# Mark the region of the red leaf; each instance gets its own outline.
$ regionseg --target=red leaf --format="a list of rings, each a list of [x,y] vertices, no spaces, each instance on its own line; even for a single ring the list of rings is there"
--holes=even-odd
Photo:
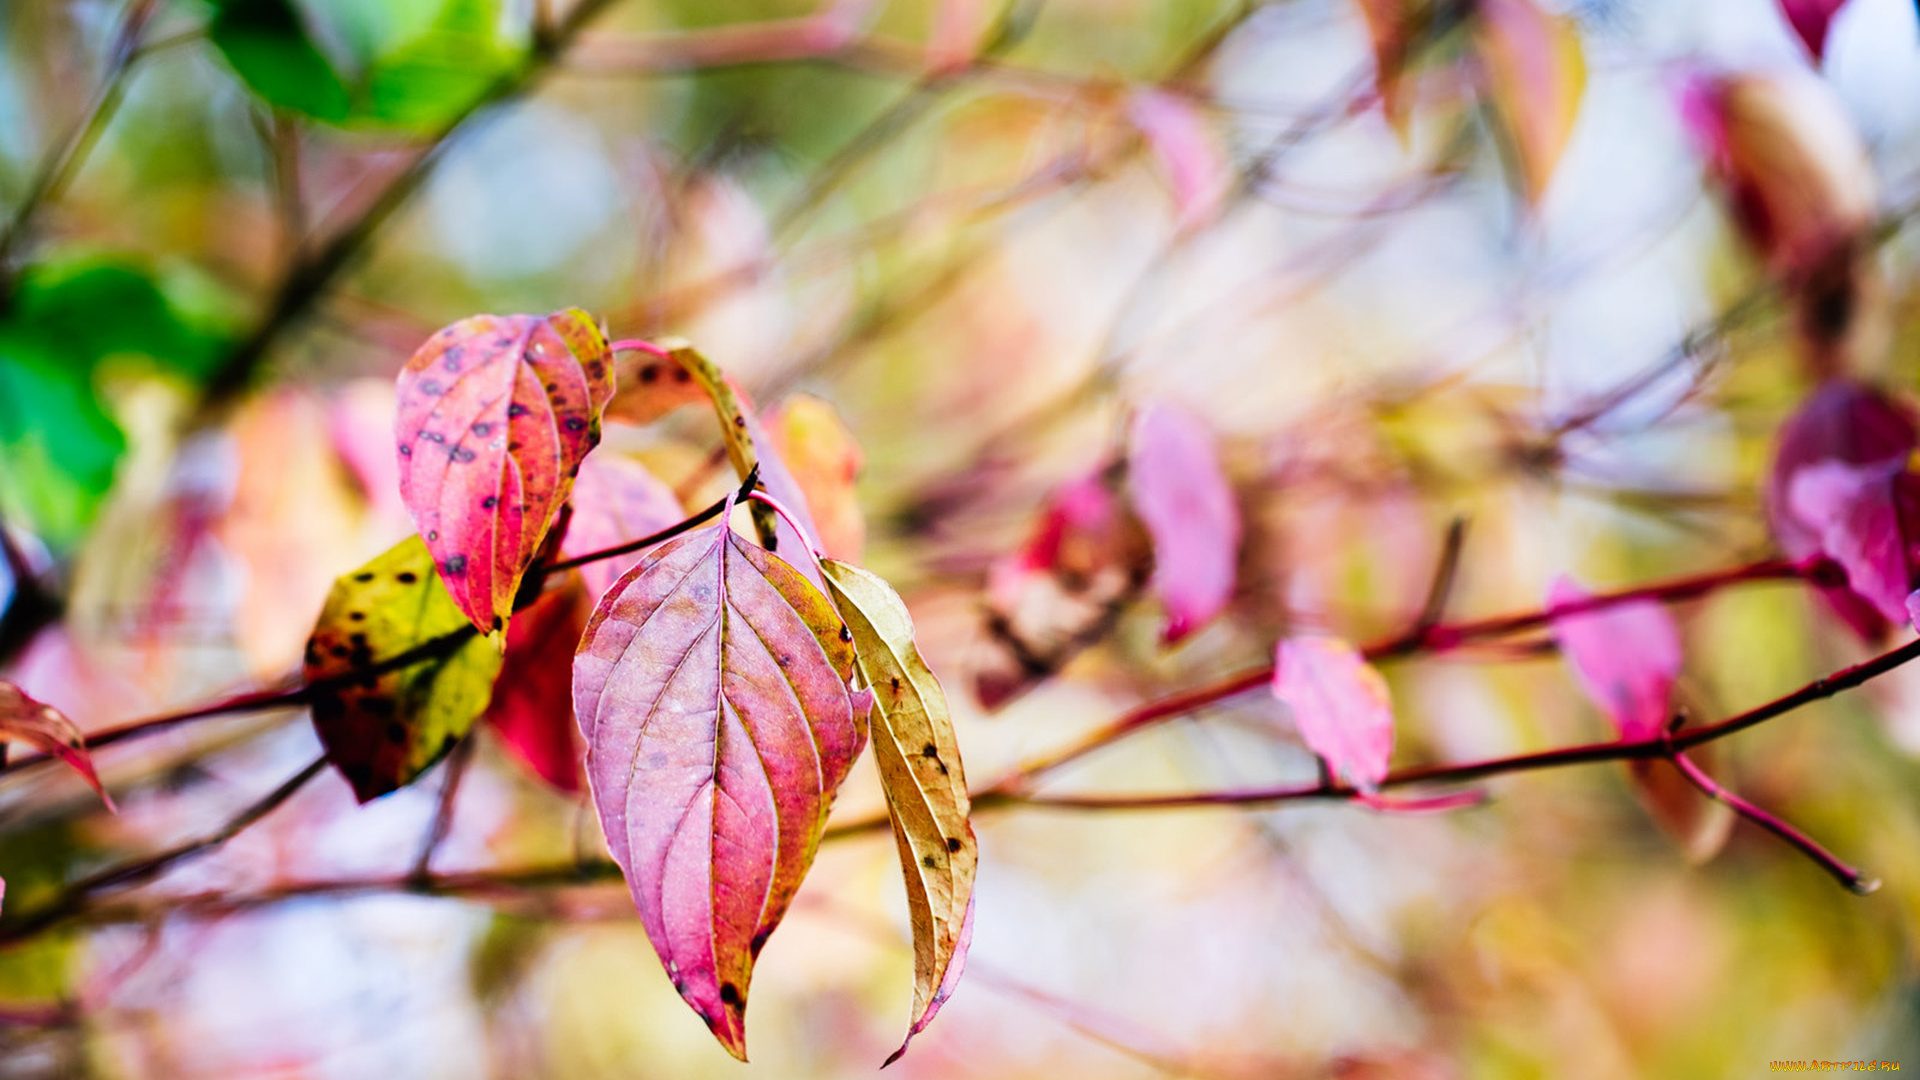
[[[115,810],[114,803],[99,780],[82,734],[73,721],[56,709],[32,698],[10,682],[0,681],[0,742],[24,742],[64,762],[75,771],[98,793],[109,810]]]
[[[583,461],[573,490],[573,513],[562,546],[562,555],[571,558],[647,536],[678,523],[686,515],[672,489],[638,461],[602,452]],[[643,556],[637,553],[591,563],[579,568],[590,598],[597,598]]]
[[[1659,736],[1671,716],[1671,694],[1683,660],[1678,632],[1670,613],[1658,602],[1643,600],[1612,605],[1599,610],[1553,618],[1553,631],[1584,692],[1612,721],[1623,739],[1636,741]],[[1560,576],[1550,588],[1548,603],[1556,608],[1588,599],[1588,595],[1570,577]]]
[[[677,990],[730,1052],[744,1060],[744,1011],[754,958],[780,921],[812,860],[832,797],[864,744],[869,692],[849,693],[854,656],[850,632],[826,597],[783,560],[743,541],[723,525],[676,539],[648,553],[597,605],[574,663],[574,708],[587,742],[589,783],[610,850],[624,872],[645,928]]]
[[[1807,48],[1816,63],[1824,60],[1824,51],[1831,23],[1847,0],[1779,0],[1781,10],[1791,27]]]
[[[614,392],[608,343],[586,313],[570,309],[550,316],[473,316],[441,330],[411,358],[399,378],[398,436],[401,493],[459,609],[484,633],[502,628],[525,570],[567,498],[577,466],[599,440],[601,411]]]
[[[1135,508],[1152,538],[1155,567],[1151,587],[1168,611],[1164,641],[1176,642],[1221,612],[1234,590],[1242,524],[1232,490],[1221,469],[1212,436],[1196,419],[1171,407],[1158,405],[1141,410],[1132,424],[1129,453],[1129,480]]]
[[[505,656],[484,718],[491,723],[510,753],[557,790],[571,795],[583,787],[582,750],[572,709],[572,661],[592,609],[591,598],[577,579],[547,593],[517,616],[508,628]]]
[[[1383,677],[1349,643],[1336,638],[1306,637],[1282,640],[1277,649],[1272,688],[1275,697],[1287,705],[1307,747],[1326,761],[1329,768],[1364,792],[1371,792],[1387,774],[1393,742],[1393,717],[1390,697]]]

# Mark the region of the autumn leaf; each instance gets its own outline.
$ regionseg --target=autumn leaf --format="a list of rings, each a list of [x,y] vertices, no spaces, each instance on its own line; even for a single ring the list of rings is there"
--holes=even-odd
[[[571,795],[583,787],[582,754],[572,708],[572,660],[592,609],[592,598],[578,578],[549,589],[515,618],[508,628],[505,654],[484,715],[511,754],[555,789]],[[572,528],[578,530],[580,519],[576,515]]]
[[[819,534],[808,508],[804,493],[781,458],[746,397],[719,367],[684,341],[668,340],[660,344],[706,393],[716,413],[730,462],[743,480],[757,469],[762,487],[787,507],[810,536]],[[815,587],[824,590],[825,584],[812,560],[801,555],[809,550],[809,544],[797,531],[764,503],[754,502],[749,506],[763,547],[786,557]]]
[[[975,694],[988,710],[1000,707],[1039,684],[1108,630],[1122,607],[1144,584],[1151,555],[1139,524],[1102,475],[1095,473],[1069,482],[1049,494],[1031,532],[1018,550],[996,560],[989,569],[985,643],[973,660],[970,674]]]
[[[1779,7],[1790,26],[1806,47],[1816,64],[1822,61],[1832,21],[1846,4],[1848,0],[1779,0]]]
[[[1214,219],[1233,183],[1232,166],[1217,134],[1211,130],[1199,108],[1185,98],[1158,90],[1142,90],[1131,96],[1127,109],[1128,118],[1145,138],[1166,177],[1176,206],[1178,227],[1185,231]]]
[[[864,744],[869,694],[848,691],[854,663],[852,634],[826,597],[783,560],[742,540],[723,524],[678,538],[652,551],[599,600],[573,664],[575,712],[587,741],[589,785],[611,853],[624,872],[644,927],[677,990],[731,1053],[744,1060],[744,1014],[754,959],[783,916],[813,859],[833,795]]]
[[[616,392],[604,411],[606,418],[634,424],[650,424],[680,407],[708,400],[706,391],[693,377],[687,367],[669,356],[663,357],[641,350],[624,350],[625,355],[616,360]]]
[[[1408,128],[1408,111],[1403,85],[1412,45],[1420,23],[1429,18],[1417,0],[1357,0],[1369,37],[1375,61],[1375,85],[1384,116],[1397,135],[1405,140]]]
[[[485,708],[502,659],[499,649],[472,632],[470,623],[435,573],[434,558],[420,537],[414,535],[334,584],[305,651],[304,677],[312,689],[312,719],[329,760],[351,784],[358,800],[364,802],[409,784],[464,737]],[[417,660],[379,672],[403,656],[418,656]]]
[[[809,394],[795,394],[786,399],[778,413],[771,418],[767,426],[781,462],[790,471],[815,526],[815,535],[825,553],[837,559],[852,561],[861,557],[867,525],[854,489],[864,461],[860,446],[830,404]]]
[[[684,519],[680,501],[669,486],[638,460],[602,452],[583,461],[572,492],[573,515],[560,552],[569,559],[654,534]],[[591,599],[603,594],[642,556],[634,554],[595,561],[579,568]]]
[[[1789,489],[1789,504],[1794,516],[1818,532],[1820,550],[1846,571],[1848,588],[1873,606],[1883,619],[1896,624],[1909,619],[1907,599],[1920,575],[1920,564],[1906,537],[1920,537],[1920,477],[1896,462],[1856,467],[1839,461],[1828,461],[1797,470]]]
[[[17,686],[0,680],[0,763],[5,760],[5,743],[23,742],[65,763],[82,777],[89,786],[98,793],[110,811],[116,807],[98,777],[83,735],[76,724],[60,711],[29,696]]]
[[[830,592],[853,635],[859,672],[874,694],[872,740],[906,882],[915,953],[915,988],[909,1035],[888,1063],[903,1055],[913,1035],[924,1029],[950,992],[947,974],[964,963],[963,933],[970,913],[978,850],[969,820],[970,802],[945,691],[917,649],[911,615],[895,591],[877,574],[829,559],[823,565]]]
[[[1527,202],[1538,206],[1573,133],[1587,74],[1579,35],[1573,18],[1545,11],[1533,0],[1479,0],[1473,41],[1487,75],[1487,92],[1513,146]]]
[[[1672,716],[1671,699],[1683,658],[1677,629],[1667,608],[1653,600],[1634,600],[1582,613],[1553,616],[1553,633],[1584,692],[1612,722],[1622,738],[1635,741],[1658,737]],[[1590,598],[1569,576],[1556,578],[1547,596],[1550,610],[1564,608]]]
[[[1289,707],[1295,724],[1308,748],[1323,759],[1335,775],[1342,776],[1363,792],[1372,792],[1387,775],[1394,737],[1392,705],[1384,678],[1346,641],[1328,637],[1303,637],[1282,640],[1277,647],[1272,689],[1274,696]]]
[[[474,316],[440,330],[409,361],[398,380],[399,404],[396,423],[402,495],[459,609],[484,634],[503,629],[523,575],[568,496],[580,461],[599,441],[601,412],[613,392],[611,360],[606,341],[586,313],[571,309],[548,316]]]
[[[1153,540],[1154,572],[1149,586],[1166,608],[1168,619],[1162,638],[1169,643],[1178,641],[1217,615],[1230,599],[1234,589],[1242,527],[1233,492],[1222,470],[1212,435],[1193,417],[1169,406],[1155,405],[1141,410],[1132,424],[1128,457],[1128,477],[1134,507]]]

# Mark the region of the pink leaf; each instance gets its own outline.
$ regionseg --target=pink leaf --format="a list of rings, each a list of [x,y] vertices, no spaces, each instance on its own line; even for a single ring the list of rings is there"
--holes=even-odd
[[[1182,97],[1156,90],[1142,90],[1132,96],[1127,113],[1135,127],[1142,133],[1165,173],[1172,190],[1180,228],[1184,230],[1212,219],[1229,190],[1233,178],[1226,154],[1198,108]]]
[[[0,680],[0,743],[24,742],[62,761],[76,772],[98,793],[109,810],[115,810],[114,803],[99,780],[83,735],[73,721],[56,709],[30,697],[14,684]]]
[[[1788,496],[1793,515],[1818,531],[1821,550],[1846,570],[1849,588],[1874,606],[1879,615],[1892,623],[1907,619],[1906,599],[1913,586],[1915,562],[1905,537],[1911,524],[1920,524],[1920,480],[1895,465],[1855,467],[1834,460],[1799,470],[1793,477]]]
[[[1480,0],[1476,7],[1475,47],[1486,69],[1489,96],[1513,146],[1528,203],[1538,205],[1571,138],[1585,86],[1586,73],[1579,34],[1573,18],[1545,10],[1533,0]]]
[[[1383,112],[1390,125],[1403,140],[1407,137],[1407,106],[1403,86],[1413,38],[1420,23],[1417,0],[1357,0],[1371,39],[1375,62],[1375,86]]]
[[[569,559],[654,534],[682,520],[686,514],[672,489],[636,460],[603,452],[582,462],[573,490],[573,514],[560,550]],[[590,563],[579,568],[591,598],[597,598],[643,556],[637,553]]]
[[[962,977],[973,934],[976,895],[970,894],[952,955],[939,986],[924,1012],[913,1022],[903,1043],[882,1063],[882,1068],[890,1066],[905,1054],[914,1038],[928,1027],[957,988]]]
[[[1153,540],[1155,571],[1150,585],[1168,612],[1164,641],[1175,643],[1222,611],[1234,591],[1242,524],[1232,490],[1223,473],[1211,434],[1194,418],[1169,406],[1155,405],[1140,411],[1132,426],[1129,453],[1129,478],[1135,508]]]
[[[401,493],[457,606],[482,633],[500,630],[511,611],[520,580],[567,498],[577,467],[599,440],[601,411],[613,394],[611,359],[605,338],[584,311],[568,310],[549,316],[473,316],[441,330],[411,358],[399,378],[397,428]]]
[[[1584,692],[1611,720],[1623,739],[1635,741],[1657,737],[1671,717],[1671,694],[1681,666],[1682,653],[1677,629],[1667,608],[1652,600],[1636,600],[1578,614],[1558,615],[1552,619],[1553,633]],[[1548,594],[1550,608],[1561,608],[1590,598],[1572,579],[1563,575],[1555,580]]]
[[[813,858],[832,797],[863,745],[871,694],[848,692],[855,657],[850,632],[827,598],[786,562],[742,540],[722,524],[654,548],[598,602],[574,662],[574,708],[588,747],[588,779],[610,851],[624,872],[641,920],[676,989],[735,1057],[745,1057],[743,1019],[754,958],[782,918]]]
[[[1780,7],[1790,26],[1805,45],[1816,63],[1822,62],[1831,22],[1848,0],[1779,0]]]
[[[549,591],[514,619],[507,631],[506,651],[485,715],[510,753],[555,789],[569,795],[583,788],[582,751],[572,709],[572,661],[592,608],[591,599],[579,581],[570,581]]]
[[[1287,705],[1307,747],[1326,761],[1329,768],[1364,792],[1371,792],[1387,774],[1393,742],[1393,717],[1390,697],[1383,677],[1346,641],[1325,636],[1285,639],[1278,645],[1272,687],[1275,697]]]

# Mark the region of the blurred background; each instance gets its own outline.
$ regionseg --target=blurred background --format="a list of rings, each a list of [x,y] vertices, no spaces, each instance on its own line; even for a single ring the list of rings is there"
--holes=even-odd
[[[1771,0],[1486,0],[1475,8],[1363,0],[165,0],[7,0],[0,15],[0,515],[17,552],[0,583],[5,676],[93,731],[289,678],[331,581],[409,533],[391,462],[392,376],[432,330],[465,315],[587,308],[618,337],[685,335],[770,410],[802,392],[830,406],[862,460],[849,540],[904,593],[950,695],[975,786],[1149,699],[1270,660],[1276,639],[1304,629],[1375,641],[1415,618],[1452,521],[1467,521],[1450,618],[1537,609],[1558,573],[1599,589],[1740,564],[1773,551],[1760,494],[1776,431],[1824,370],[1914,385],[1920,164],[1920,30],[1905,0],[1851,0],[1813,50]],[[1009,807],[981,813],[977,936],[960,992],[894,1072],[907,1077],[1750,1077],[1777,1059],[1920,1059],[1920,673],[1901,672],[1718,745],[1715,774],[1886,882],[1861,900],[1746,824],[1697,867],[1613,765],[1500,778],[1487,807],[1418,817],[1339,806],[1097,813]],[[406,885],[440,802],[446,767],[363,808],[331,771],[219,849],[97,898],[80,917],[0,948],[0,1077],[838,1077],[872,1072],[904,1026],[912,964],[894,847],[881,835],[831,840],[757,970],[747,1067],[730,1060],[670,989],[618,880],[527,879],[510,871],[604,858],[590,806],[538,779],[483,727],[430,871],[452,896]],[[1153,600],[1127,596],[1085,630],[1051,676],[989,713],[971,687],[994,662],[989,571],[1027,538],[1050,491],[1116,462],[1132,409],[1173,404],[1215,432],[1248,528],[1229,612],[1170,650]],[[92,871],[213,832],[318,752],[303,711],[201,721],[98,753],[117,817],[64,771],[18,769],[0,777],[0,869],[10,919]],[[1610,737],[1547,640],[1386,665],[1397,717],[1396,764],[1465,760]],[[1736,713],[1871,653],[1802,588],[1754,583],[1681,606],[1686,708],[1705,719]],[[1265,693],[1243,695],[1090,756],[1046,781],[1055,792],[1193,791],[1314,780],[1317,763]],[[1775,180],[1799,152],[1818,176],[1781,181],[1862,238],[1849,317],[1809,330],[1786,261],[1742,213],[1741,162]],[[640,460],[692,508],[730,486],[710,416],[689,409],[649,424],[609,423],[603,452]],[[1774,150],[1740,159],[1687,109],[1698,85],[1732,71],[1787,88]],[[864,764],[839,798],[839,821],[875,812],[879,786]]]

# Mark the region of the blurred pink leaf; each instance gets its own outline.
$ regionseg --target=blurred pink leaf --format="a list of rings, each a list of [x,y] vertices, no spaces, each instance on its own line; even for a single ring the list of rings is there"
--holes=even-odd
[[[1277,647],[1272,692],[1290,708],[1295,724],[1308,748],[1325,760],[1330,770],[1369,794],[1387,774],[1394,736],[1391,700],[1384,678],[1352,645],[1333,637],[1303,637],[1282,640]]]
[[[1142,133],[1167,177],[1174,199],[1179,227],[1184,230],[1213,219],[1232,184],[1232,171],[1226,152],[1202,111],[1186,98],[1158,90],[1140,90],[1129,99],[1128,114],[1135,127]]]
[[[1652,600],[1636,600],[1578,614],[1556,616],[1552,621],[1553,633],[1584,692],[1610,719],[1623,739],[1638,741],[1659,736],[1672,714],[1671,696],[1683,659],[1678,631],[1667,608]],[[1574,604],[1590,598],[1571,578],[1563,575],[1552,583],[1547,601],[1552,609]]]
[[[1417,14],[1418,0],[1357,0],[1367,28],[1375,60],[1375,83],[1384,116],[1403,141],[1407,137],[1408,117],[1403,85]]]
[[[571,795],[583,787],[582,751],[572,705],[572,661],[592,609],[592,599],[579,581],[571,580],[558,588],[552,588],[517,616],[508,627],[505,653],[485,715],[510,753],[557,790]]]
[[[1155,568],[1150,586],[1168,611],[1164,640],[1175,643],[1223,610],[1234,590],[1242,527],[1235,496],[1222,470],[1212,434],[1192,416],[1168,406],[1154,405],[1141,410],[1135,417],[1130,436],[1128,472],[1134,507],[1153,540]]]
[[[1133,597],[1144,581],[1151,556],[1140,527],[1102,475],[1094,474],[1066,483],[1048,496],[1028,537],[1018,550],[996,560],[989,568],[986,623],[988,640],[971,665],[975,694],[987,709],[998,708],[1046,679],[1106,631],[1124,603]]]
[[[685,518],[682,505],[669,486],[638,461],[604,451],[581,462],[572,493],[573,514],[561,547],[562,556],[571,558],[625,543],[661,531]],[[642,558],[639,552],[594,562],[579,568],[591,599],[603,595],[623,573]]]
[[[1797,470],[1790,486],[1789,503],[1796,517],[1818,531],[1821,550],[1846,571],[1850,589],[1872,604],[1882,618],[1897,623],[1908,619],[1906,600],[1913,587],[1916,561],[1906,536],[1920,537],[1920,478],[1893,464],[1857,467],[1833,460]]]
[[[1858,466],[1884,465],[1904,461],[1920,444],[1920,433],[1910,406],[1859,380],[1841,378],[1826,381],[1781,428],[1767,482],[1766,501],[1768,515],[1776,540],[1788,558],[1803,559],[1822,551],[1822,526],[1800,520],[1790,504],[1789,493],[1794,476],[1807,466],[1831,461]],[[1877,607],[1846,586],[1820,588],[1821,596],[1860,637],[1871,642],[1882,638],[1888,628]]]
[[[1780,9],[1793,30],[1806,46],[1817,65],[1822,60],[1831,22],[1848,0],[1779,0]]]
[[[1711,175],[1725,191],[1732,219],[1793,302],[1797,326],[1811,368],[1823,377],[1851,368],[1853,356],[1874,343],[1874,334],[1854,334],[1855,329],[1872,327],[1883,304],[1869,239],[1877,213],[1877,179],[1868,151],[1844,105],[1824,79],[1804,69],[1781,69],[1758,73],[1694,76],[1681,90],[1682,115],[1706,154]]]
[[[586,312],[567,310],[548,316],[474,316],[440,330],[409,360],[398,381],[399,403],[396,423],[402,495],[458,607],[483,634],[503,629],[524,572],[567,499],[577,467],[599,440],[601,412],[613,393],[611,358],[606,340]]]
[[[395,387],[384,379],[366,378],[355,380],[341,387],[331,399],[326,415],[331,445],[373,511],[383,518],[409,519],[400,494],[400,474],[395,455],[388,451],[396,409]]]
[[[1546,11],[1531,0],[1479,0],[1474,43],[1487,74],[1487,93],[1513,144],[1527,201],[1537,207],[1572,136],[1586,82],[1585,58],[1574,19]]]
[[[115,810],[114,803],[99,780],[83,735],[73,721],[60,711],[29,696],[13,683],[0,681],[0,743],[23,742],[62,761],[76,772],[98,793],[109,810]]]
[[[599,601],[574,663],[574,705],[587,744],[589,782],[610,851],[625,874],[641,920],[676,989],[732,1054],[745,1060],[744,1014],[754,958],[782,918],[814,857],[831,799],[864,744],[869,694],[848,691],[855,656],[850,631],[824,595],[780,558],[742,540],[723,524],[678,538],[650,552]]]

